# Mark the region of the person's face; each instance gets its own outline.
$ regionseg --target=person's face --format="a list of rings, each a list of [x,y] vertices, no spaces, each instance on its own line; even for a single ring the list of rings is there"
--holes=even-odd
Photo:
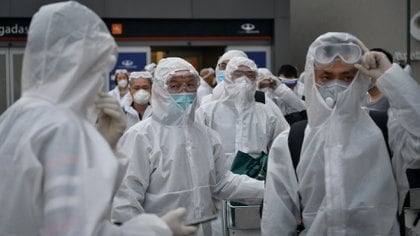
[[[189,73],[182,75],[175,75],[170,78],[167,83],[167,89],[169,93],[196,93],[198,87],[198,83],[197,78],[192,74],[187,74]]]
[[[134,80],[130,86],[130,93],[133,97],[138,90],[142,89],[148,91],[150,94],[151,92],[152,85],[150,80],[148,79],[143,78],[139,78]]]
[[[123,73],[118,73],[116,77],[117,82],[119,82],[121,80],[128,80],[127,75],[126,75]]]
[[[340,80],[342,81],[350,84],[352,82],[358,71],[353,65],[348,64],[344,64],[341,60],[337,58],[332,64],[326,67],[322,68],[315,68],[315,80],[316,84],[321,85],[330,81],[335,80]]]
[[[218,64],[219,71],[220,70],[224,70],[222,71],[226,70],[226,67],[229,61],[230,60],[225,60],[221,62]]]
[[[243,76],[246,76],[249,80],[254,81],[256,80],[257,73],[255,71],[251,70],[251,68],[247,66],[242,65],[238,67],[238,69],[232,72],[232,77],[231,75],[232,81],[233,81]]]

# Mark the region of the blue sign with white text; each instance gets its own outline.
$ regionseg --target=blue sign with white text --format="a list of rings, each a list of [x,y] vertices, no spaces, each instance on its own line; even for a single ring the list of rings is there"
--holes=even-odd
[[[253,60],[256,64],[258,68],[266,68],[267,66],[266,56],[266,52],[264,51],[254,51],[250,52],[246,51],[245,52],[249,58]]]
[[[114,74],[117,69],[124,69],[128,71],[129,73],[135,71],[139,71],[143,70],[147,62],[147,53],[145,52],[119,52],[117,62],[114,68],[110,73],[109,87],[111,91],[115,86],[115,81]]]

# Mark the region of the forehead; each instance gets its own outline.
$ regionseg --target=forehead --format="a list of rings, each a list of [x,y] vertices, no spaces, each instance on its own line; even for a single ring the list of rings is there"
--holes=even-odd
[[[345,64],[341,59],[338,58],[333,61],[335,62],[326,67],[320,68],[315,68],[315,71],[319,73],[331,73],[338,74],[357,71],[357,70],[354,66],[349,64]]]
[[[196,82],[197,80],[195,76],[191,74],[192,75],[184,75],[180,76],[182,75],[177,76],[177,75],[171,77],[168,81],[168,83],[181,83],[192,82]]]
[[[132,82],[132,86],[136,86],[151,85],[151,81],[149,79],[141,78],[136,78],[138,79],[134,79]]]
[[[252,71],[250,67],[243,65],[239,65],[241,66],[238,66],[237,70],[242,71]]]

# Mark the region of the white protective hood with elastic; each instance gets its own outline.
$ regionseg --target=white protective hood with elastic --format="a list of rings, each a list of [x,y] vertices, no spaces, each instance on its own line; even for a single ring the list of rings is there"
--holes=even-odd
[[[194,122],[194,108],[185,110],[175,103],[165,86],[166,82],[170,77],[170,73],[179,70],[191,70],[194,74],[195,70],[188,62],[180,58],[167,58],[160,61],[156,68],[152,96],[153,112],[152,119],[147,119],[135,125],[125,133],[118,143],[118,150],[130,157],[130,163],[124,180],[114,199],[112,217],[115,221],[124,222],[144,212],[155,213],[160,216],[178,207],[185,207],[187,212],[184,218],[185,222],[214,214],[213,198],[221,199],[244,198],[262,198],[263,182],[252,179],[244,175],[235,175],[226,168],[226,161],[218,135],[209,128]],[[211,235],[210,223],[200,224],[198,235]]]
[[[266,68],[258,68],[257,88],[263,80],[271,79],[275,84],[272,92],[270,91],[268,95],[266,92],[266,96],[270,98],[279,108],[284,115],[302,111],[306,109],[304,102],[298,98],[294,92],[284,84],[276,77],[271,73],[271,71]]]
[[[187,112],[178,104],[175,101],[171,95],[166,88],[167,81],[171,78],[170,74],[176,71],[188,70],[194,74],[199,82],[199,77],[198,73],[192,65],[186,61],[180,58],[175,57],[171,57],[162,59],[158,64],[155,71],[152,89],[152,95],[151,102],[153,105],[153,119],[165,124],[172,125],[176,124],[181,125],[184,118],[187,119],[193,118],[196,105],[196,100],[194,103],[187,107]]]
[[[226,78],[224,82],[225,96],[218,100],[202,104],[198,110],[196,116],[199,121],[217,131],[221,137],[224,149],[227,155],[229,167],[238,150],[256,157],[263,152],[268,153],[270,147],[272,142],[278,134],[289,127],[289,126],[280,111],[273,102],[274,110],[270,105],[256,102],[254,96],[256,89],[256,82],[244,85],[234,83],[231,77],[232,73],[241,65],[247,66],[252,70],[257,71],[256,65],[252,60],[241,57],[236,57],[231,59],[227,66],[226,73]],[[267,97],[266,102],[270,100]]]
[[[22,97],[0,117],[0,185],[2,212],[0,216],[0,235],[125,235],[141,232],[152,235],[171,234],[165,223],[155,216],[143,216],[135,219],[123,227],[118,227],[107,221],[107,213],[116,187],[119,183],[120,165],[106,141],[89,121],[94,122],[97,116],[94,106],[94,98],[98,92],[106,90],[107,76],[116,61],[117,47],[106,26],[98,16],[90,10],[76,2],[64,2],[44,6],[33,16],[29,30],[22,71]]]
[[[248,58],[248,57],[245,52],[244,52],[240,50],[230,50],[226,52],[225,52],[219,59],[217,63],[215,71],[216,75],[220,70],[218,65],[223,62],[225,61],[229,61],[233,58],[235,57],[239,57]],[[213,89],[213,93],[210,98],[205,98],[202,102],[213,101],[221,98],[224,96],[225,90],[224,85],[225,87],[225,82],[223,81],[217,81],[217,86]],[[225,80],[226,78],[226,70],[225,72]]]
[[[309,48],[305,70],[305,92],[308,115],[308,125],[305,131],[297,173],[299,184],[289,176],[293,175],[288,146],[288,131],[278,136],[272,149],[273,158],[269,157],[265,196],[271,196],[265,199],[262,223],[263,235],[273,235],[279,232],[290,234],[295,231],[297,221],[300,217],[297,190],[300,194],[303,220],[305,228],[301,235],[400,235],[397,221],[398,199],[401,203],[406,190],[406,179],[403,174],[408,166],[419,168],[420,134],[418,124],[420,108],[418,103],[419,85],[396,65],[395,65],[377,80],[377,85],[389,99],[391,106],[388,119],[389,141],[393,155],[393,171],[383,134],[370,117],[367,111],[361,108],[369,80],[359,72],[348,88],[339,95],[334,108],[329,108],[321,96],[315,83],[314,72],[314,52],[316,47],[324,44],[345,43],[349,42],[358,43],[358,39],[348,33],[327,33],[316,39]],[[400,190],[400,199],[397,193],[397,182]]]
[[[370,79],[358,72],[349,87],[338,96],[335,106],[331,109],[321,96],[315,83],[314,66],[314,53],[316,47],[325,44],[346,43],[350,42],[358,44],[358,38],[346,33],[327,33],[316,39],[311,45],[308,51],[305,69],[305,94],[308,117],[308,126],[305,132],[297,173],[299,181],[299,191],[302,197],[303,213],[303,221],[306,228],[304,232],[309,235],[387,235],[398,229],[396,220],[397,208],[397,191],[387,148],[382,134],[367,112],[361,108]]]

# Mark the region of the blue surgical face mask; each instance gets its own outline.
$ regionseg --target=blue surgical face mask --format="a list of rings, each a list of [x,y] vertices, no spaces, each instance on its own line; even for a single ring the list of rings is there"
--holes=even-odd
[[[172,96],[172,97],[178,105],[179,104],[185,111],[188,106],[189,105],[193,103],[196,97],[196,93],[175,93],[170,95]]]
[[[290,79],[280,78],[283,83],[287,86],[292,89],[297,85],[298,80],[296,79]]]
[[[217,71],[216,74],[216,78],[218,83],[222,82],[225,78],[225,72],[224,70],[222,71]]]

